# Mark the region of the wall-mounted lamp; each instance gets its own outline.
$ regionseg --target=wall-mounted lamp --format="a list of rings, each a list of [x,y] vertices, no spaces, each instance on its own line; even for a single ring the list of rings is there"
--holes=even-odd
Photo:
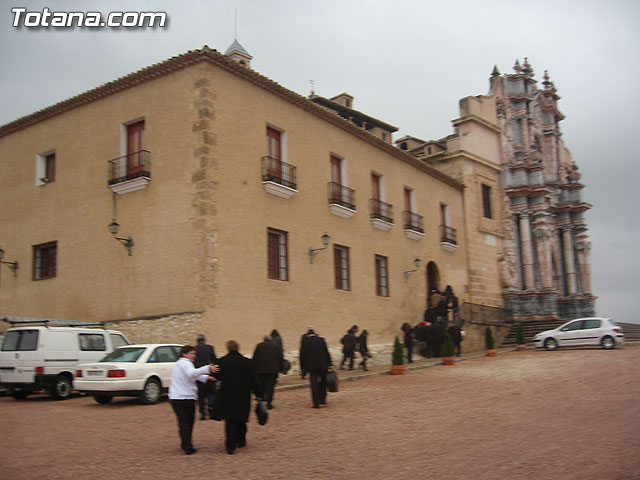
[[[4,261],[2,260],[4,256],[5,251],[1,248],[0,249],[0,263],[7,265],[7,267],[13,271],[13,275],[17,277],[17,271],[19,268],[18,261],[10,262]]]
[[[132,248],[134,245],[134,239],[130,236],[126,238],[121,238],[116,236],[119,230],[119,225],[114,219],[108,226],[110,232],[116,240],[120,241],[124,247],[128,250],[128,255],[131,256],[132,254]]]
[[[407,282],[410,275],[411,274],[419,270],[421,264],[421,260],[419,258],[415,258],[414,261],[415,269],[411,270],[404,271],[403,274],[405,282]]]
[[[324,247],[315,249],[310,247],[309,250],[310,263],[312,264],[315,256],[316,256],[319,251],[326,249],[326,248],[329,244],[331,240],[331,237],[326,233],[321,237]]]

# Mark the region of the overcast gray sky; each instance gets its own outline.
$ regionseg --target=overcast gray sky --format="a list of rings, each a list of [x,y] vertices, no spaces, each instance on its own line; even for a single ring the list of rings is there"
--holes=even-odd
[[[317,94],[328,97],[346,91],[355,97],[355,108],[400,128],[395,138],[408,134],[425,139],[437,139],[452,133],[450,121],[458,116],[458,100],[463,97],[488,93],[488,79],[495,64],[502,73],[511,73],[515,60],[527,56],[540,82],[546,69],[562,97],[558,106],[567,118],[561,123],[564,139],[582,173],[583,199],[594,206],[587,215],[592,243],[593,293],[598,296],[597,313],[620,321],[640,323],[637,311],[640,261],[634,247],[640,243],[639,214],[634,210],[640,199],[640,167],[635,141],[639,138],[634,120],[640,103],[640,2],[633,0],[543,0],[529,3],[504,0],[292,0],[88,1],[20,1],[4,1],[0,7],[0,48],[2,59],[0,125],[167,58],[207,45],[224,52],[234,39],[234,10],[238,10],[237,39],[253,55],[252,68],[299,94],[308,95],[312,79]],[[169,25],[160,29],[88,29],[14,28],[11,7],[25,7],[30,11],[41,11],[46,6],[52,11],[166,11]]]

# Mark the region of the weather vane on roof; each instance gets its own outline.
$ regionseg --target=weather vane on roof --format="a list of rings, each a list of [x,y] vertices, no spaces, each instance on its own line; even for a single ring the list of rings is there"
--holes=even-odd
[[[315,94],[314,90],[315,84],[314,80],[311,79],[310,82],[311,91],[311,95],[314,95]]]

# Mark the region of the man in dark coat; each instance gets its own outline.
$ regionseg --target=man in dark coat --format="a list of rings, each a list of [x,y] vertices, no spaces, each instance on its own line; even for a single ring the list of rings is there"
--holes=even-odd
[[[326,405],[326,375],[328,370],[333,370],[331,358],[324,338],[317,336],[311,327],[303,337],[301,344],[299,356],[302,378],[309,374],[312,397],[313,408],[318,408],[322,405]]]
[[[254,367],[262,388],[265,400],[267,401],[267,408],[272,410],[275,384],[278,374],[283,369],[283,354],[279,345],[273,340],[271,336],[265,336],[263,341],[256,346],[253,356]]]
[[[226,449],[228,454],[233,454],[236,447],[244,447],[246,443],[247,422],[249,417],[251,402],[251,392],[253,391],[257,397],[262,397],[262,392],[255,371],[252,360],[245,357],[239,353],[239,346],[237,342],[230,339],[227,343],[228,354],[218,360],[220,371],[217,377],[221,382],[221,387],[218,393],[221,417],[225,419]]]
[[[198,406],[201,420],[205,420],[205,405],[206,405],[210,415],[215,401],[216,386],[216,382],[197,382],[198,386]],[[205,343],[206,339],[204,335],[202,334],[197,336],[196,353],[194,364],[196,369],[205,365],[216,364],[216,359],[215,352],[213,346]]]
[[[420,355],[424,357],[428,357],[428,347],[427,328],[428,322],[422,321],[415,327],[415,336],[418,343],[419,351]]]
[[[432,337],[433,339],[433,356],[439,359],[442,355],[442,348],[444,337],[444,329],[441,322],[437,321],[432,324],[431,329],[433,333]]]
[[[355,355],[357,343],[357,338],[355,334],[357,330],[357,326],[354,326],[349,329],[346,334],[342,337],[341,342],[343,346],[343,357],[342,361],[340,365],[340,369],[343,369],[348,358],[349,362],[349,370],[354,370],[354,365]]]
[[[461,353],[461,340],[462,342],[461,328],[454,324],[450,324],[448,330],[455,348],[455,355],[460,357]]]

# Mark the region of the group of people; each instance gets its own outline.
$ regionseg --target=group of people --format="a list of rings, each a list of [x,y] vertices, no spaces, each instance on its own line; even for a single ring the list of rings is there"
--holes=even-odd
[[[246,423],[249,419],[252,392],[258,399],[266,401],[268,409],[272,409],[275,385],[278,375],[284,368],[284,361],[281,336],[275,330],[257,345],[252,359],[242,356],[239,344],[232,339],[226,343],[228,354],[217,359],[213,346],[207,344],[204,335],[198,335],[196,346],[183,346],[181,352],[181,356],[174,366],[169,391],[169,399],[177,418],[182,451],[189,456],[197,451],[192,444],[192,434],[195,421],[195,408],[197,402],[201,420],[205,420],[207,413],[212,420],[225,420],[225,446],[228,454],[233,454],[236,448],[246,446]]]
[[[356,351],[359,352],[362,358],[358,366],[362,368],[364,371],[368,371],[366,363],[371,356],[368,350],[367,340],[368,334],[367,330],[365,328],[360,335],[356,336],[359,329],[358,325],[353,325],[341,339],[343,358],[339,368],[344,369],[345,362],[349,361],[349,370],[353,370],[355,361]]]
[[[404,334],[404,343],[407,353],[407,362],[413,363],[412,357],[415,343],[421,356],[428,358],[441,357],[445,329],[449,332],[454,346],[454,354],[459,357],[461,353],[462,332],[461,328],[463,320],[460,319],[459,299],[454,295],[451,286],[447,286],[444,292],[440,292],[436,288],[432,288],[428,301],[428,307],[424,313],[423,320],[414,327],[405,322],[401,328]]]

